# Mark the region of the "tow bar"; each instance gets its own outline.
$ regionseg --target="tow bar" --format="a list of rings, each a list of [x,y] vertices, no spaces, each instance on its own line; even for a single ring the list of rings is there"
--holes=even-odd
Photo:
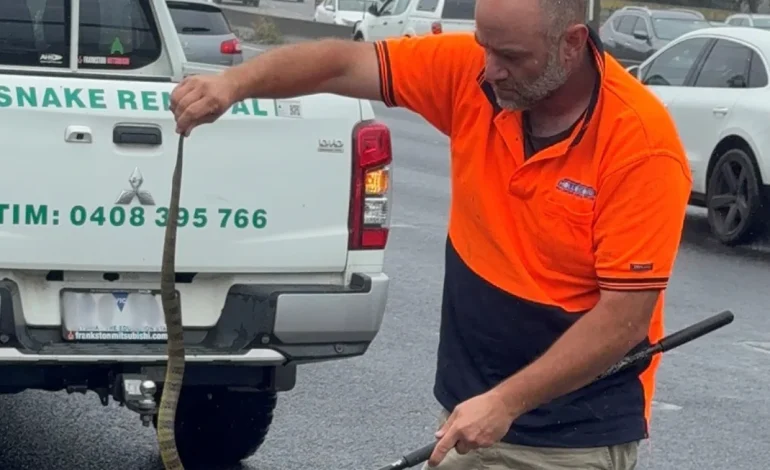
[[[117,385],[120,394],[114,398],[122,405],[125,405],[128,409],[139,414],[143,425],[148,428],[152,423],[153,416],[157,414],[158,408],[156,399],[157,387],[155,382],[140,374],[122,374],[118,376]]]

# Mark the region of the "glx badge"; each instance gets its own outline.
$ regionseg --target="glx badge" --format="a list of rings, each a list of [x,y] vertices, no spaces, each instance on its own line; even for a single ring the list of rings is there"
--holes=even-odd
[[[344,153],[344,144],[342,140],[336,139],[319,139],[318,152]]]

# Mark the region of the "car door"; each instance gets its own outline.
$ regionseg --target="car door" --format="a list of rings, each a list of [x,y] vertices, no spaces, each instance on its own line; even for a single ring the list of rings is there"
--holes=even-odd
[[[738,100],[746,91],[751,60],[752,50],[744,44],[732,40],[719,38],[714,44],[686,86],[678,93],[675,103],[669,109],[677,123],[681,139],[685,145],[695,184],[694,191],[701,192],[705,190],[707,168],[711,155],[727,129],[733,120],[735,106]]]
[[[677,107],[680,95],[687,91],[687,84],[697,69],[704,56],[715,40],[708,37],[697,37],[671,43],[658,53],[654,55],[640,67],[638,77],[662,102],[672,116],[689,158],[691,154],[695,154],[695,147],[696,143],[682,137],[684,135],[689,135],[690,123],[684,120]]]
[[[378,11],[377,15],[370,15],[365,19],[366,33],[366,41],[375,41],[387,38],[387,27],[396,4],[396,0],[384,0],[377,5]]]
[[[632,33],[627,46],[628,50],[628,61],[637,64],[645,61],[654,51],[652,45],[652,39],[653,35],[650,23],[647,18],[638,16],[633,28]]]
[[[409,7],[412,0],[396,0],[392,3],[393,7],[389,12],[389,15],[381,17],[383,20],[380,29],[381,38],[396,37],[403,34],[406,26],[409,13],[411,9]]]
[[[613,56],[624,66],[634,65],[642,61],[633,59],[634,55],[632,45],[632,41],[634,41],[633,32],[636,24],[639,20],[643,21],[640,17],[636,15],[629,14],[622,17],[615,31],[614,38]]]

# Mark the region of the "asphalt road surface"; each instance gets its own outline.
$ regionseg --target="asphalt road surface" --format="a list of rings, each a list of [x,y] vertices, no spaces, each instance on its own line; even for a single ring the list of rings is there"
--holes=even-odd
[[[314,16],[315,4],[314,0],[295,1],[287,0],[260,0],[260,7],[244,7],[241,1],[223,0],[222,5],[228,7],[241,10],[268,15],[275,16],[299,19],[312,20]]]
[[[272,430],[263,448],[243,466],[243,470],[374,470],[431,439],[438,411],[431,394],[438,326],[448,196],[448,140],[411,113],[376,106],[377,114],[392,128],[396,160],[393,230],[387,253],[386,271],[392,278],[387,313],[379,335],[365,357],[300,368],[296,389],[281,396]],[[709,238],[702,215],[689,217],[675,273],[667,294],[667,331],[672,331],[728,308],[737,315],[734,324],[664,356],[650,440],[643,444],[639,470],[760,470],[770,461],[770,377],[770,338],[769,303],[770,256],[751,249],[726,250]],[[0,398],[0,467],[4,470],[48,469],[109,470],[160,470],[154,431],[141,426],[137,415],[112,405],[103,408],[94,394],[84,396],[59,393],[30,392]]]

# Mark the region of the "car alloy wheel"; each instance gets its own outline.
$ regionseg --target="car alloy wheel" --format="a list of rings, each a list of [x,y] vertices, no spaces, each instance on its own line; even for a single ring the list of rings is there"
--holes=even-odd
[[[708,219],[712,232],[724,245],[735,245],[746,242],[755,237],[760,231],[759,222],[762,204],[759,180],[755,166],[751,158],[743,149],[734,148],[725,152],[718,160],[709,178],[707,192],[707,201]]]

